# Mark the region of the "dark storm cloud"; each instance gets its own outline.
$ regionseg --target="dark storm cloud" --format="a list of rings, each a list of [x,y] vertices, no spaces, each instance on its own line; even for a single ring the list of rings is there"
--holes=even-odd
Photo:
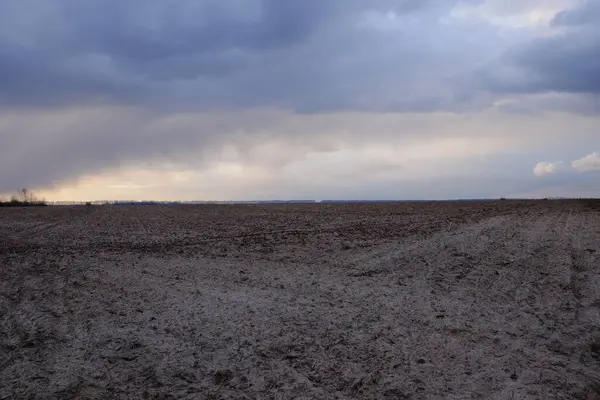
[[[429,87],[442,83],[445,77],[438,74],[415,85],[417,72],[426,73],[451,53],[440,43],[443,33],[435,31],[436,18],[448,11],[457,1],[378,0],[366,2],[357,0],[206,0],[202,1],[116,0],[24,0],[0,3],[0,103],[6,107],[63,105],[101,102],[137,104],[162,103],[184,108],[271,106],[310,110],[354,108],[431,109],[448,108],[448,95]],[[392,34],[361,24],[369,15],[383,24],[389,19],[385,16],[417,16],[421,23],[417,27],[397,21],[399,29]],[[377,105],[375,93],[378,89],[389,86],[389,82],[412,95]]]
[[[496,95],[488,90],[529,92],[547,90],[559,84],[571,91],[575,81],[588,82],[595,74],[589,63],[571,65],[561,57],[570,50],[574,59],[583,59],[597,43],[588,33],[596,29],[591,12],[580,15],[574,10],[560,14],[553,23],[567,35],[558,47],[559,36],[533,42],[527,49],[515,49],[501,61],[507,69],[525,68],[534,79],[519,81],[489,79],[483,90],[472,76],[474,66],[511,45],[492,24],[460,20],[449,13],[457,5],[481,0],[59,0],[0,1],[0,193],[21,187],[46,188],[123,166],[144,169],[147,162],[175,164],[182,168],[208,169],[224,147],[235,147],[240,165],[262,164],[267,170],[279,170],[286,159],[302,158],[305,153],[339,150],[343,141],[363,136],[374,143],[388,143],[390,137],[457,135],[465,130],[457,119],[432,131],[422,130],[429,122],[406,126],[381,124],[383,112],[480,110],[492,103]],[[334,123],[317,122],[335,114],[329,111],[344,111]],[[253,148],[272,143],[276,144],[258,155],[252,155]],[[482,135],[500,135],[483,123]],[[579,68],[576,78],[562,72]],[[313,118],[317,121],[304,124],[302,118]],[[343,113],[357,110],[375,113]],[[287,143],[283,150],[277,144]]]
[[[1,96],[4,103],[34,103],[50,101],[68,103],[87,98],[109,97],[111,101],[122,99],[125,94],[149,95],[152,85],[160,82],[200,78],[217,79],[245,68],[251,53],[292,46],[305,40],[331,12],[331,6],[315,1],[291,1],[210,1],[192,2],[132,1],[124,2],[115,0],[97,1],[52,0],[46,2],[26,0],[22,2],[3,2],[0,6],[0,21],[6,34],[0,45],[0,84],[3,88]]]
[[[291,46],[304,40],[325,21],[330,18],[334,3],[311,0],[305,1],[277,1],[273,0],[245,1],[153,2],[132,1],[128,2],[112,0],[101,2],[70,2],[63,8],[78,16],[72,27],[73,31],[81,35],[71,38],[73,48],[104,53],[124,62],[135,64],[139,67],[148,62],[182,55],[218,53],[233,48],[244,50],[264,50]],[[200,69],[200,73],[208,72],[212,68]]]
[[[553,18],[552,25],[556,27],[563,26],[582,26],[586,25],[597,26],[600,20],[600,3],[596,0],[588,0],[581,6],[574,9],[561,11]]]
[[[581,4],[578,8],[559,12],[552,21],[552,26],[555,31],[552,36],[536,39],[526,44],[510,50],[494,63],[487,66],[483,74],[486,85],[494,90],[501,92],[528,93],[536,93],[555,92],[600,95],[600,1],[591,0]]]

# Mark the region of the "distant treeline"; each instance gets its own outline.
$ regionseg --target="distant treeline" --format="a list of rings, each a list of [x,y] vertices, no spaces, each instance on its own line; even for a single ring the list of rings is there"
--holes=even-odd
[[[16,200],[11,199],[10,201],[0,201],[0,207],[33,207],[46,206],[49,205],[45,202],[41,201],[31,202],[27,202]]]
[[[223,201],[198,200],[188,201],[156,201],[148,200],[144,201],[128,200],[118,200],[80,201],[59,201],[51,202],[40,199],[24,188],[16,195],[12,196],[10,200],[4,202],[0,197],[0,207],[48,206],[133,206],[156,205],[208,205],[231,204],[335,204],[346,203],[350,204],[357,203],[409,203],[432,202],[478,202],[497,201],[498,199],[489,198],[479,199],[428,200],[263,200]],[[501,198],[501,200],[535,200],[537,199],[515,198]],[[566,200],[566,198],[546,198],[536,200]]]
[[[179,201],[138,201],[116,200],[103,200],[99,201],[84,202],[68,201],[47,202],[48,205],[59,206],[81,206],[106,205],[127,206],[150,205],[185,205],[238,204],[311,204],[354,203],[378,203],[403,202],[396,200],[242,200],[238,201],[232,200],[209,201],[205,200]],[[415,202],[413,200],[405,202]]]
[[[242,200],[238,201],[234,200],[213,200],[169,201],[154,201],[148,200],[144,201],[128,200],[100,200],[87,202],[79,201],[63,201],[47,202],[46,205],[59,206],[104,206],[108,205],[119,206],[167,205],[200,205],[237,204],[314,204],[369,203],[404,203],[431,202],[431,200]],[[445,201],[466,202],[497,201],[499,199],[461,199],[459,200],[437,200],[441,202]]]
[[[191,205],[214,204],[297,204],[316,203],[319,201],[309,200],[288,200],[258,201],[247,200],[245,201],[203,201],[199,200],[185,201],[150,201],[116,200],[102,200],[98,201],[79,202],[75,201],[65,201],[47,202],[47,205],[60,206],[83,206],[106,205],[124,206],[159,205]]]
[[[43,198],[39,198],[31,192],[25,188],[20,190],[17,194],[13,195],[9,200],[5,200],[0,198],[0,207],[32,207],[47,206],[48,204]]]

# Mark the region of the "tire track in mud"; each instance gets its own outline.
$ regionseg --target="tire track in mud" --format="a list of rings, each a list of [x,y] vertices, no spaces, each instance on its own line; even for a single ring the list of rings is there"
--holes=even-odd
[[[432,268],[443,266],[446,260],[455,257],[467,255],[472,258],[473,247],[468,249],[464,246],[469,246],[466,242],[476,237],[480,240],[490,231],[496,230],[498,225],[507,224],[506,217],[492,217],[474,224],[455,224],[451,229],[422,234],[424,230],[415,229],[413,234],[400,238],[396,243],[385,243],[369,251],[363,252],[349,262],[343,261],[354,269],[367,273],[372,269],[381,272],[395,272],[400,264],[404,266],[416,263],[420,269],[422,265]]]
[[[29,251],[35,248],[41,247],[40,242],[45,242],[47,238],[52,232],[56,228],[62,224],[59,222],[41,222],[19,228],[4,229],[4,232],[0,232],[0,254],[15,253],[25,249]]]
[[[583,307],[583,298],[582,287],[584,284],[583,275],[585,267],[583,259],[581,256],[581,251],[576,244],[577,238],[570,232],[568,232],[568,228],[571,228],[569,219],[565,223],[565,232],[569,245],[570,252],[569,257],[569,288],[575,302],[575,322],[579,322],[580,318],[580,314]]]
[[[508,342],[530,341],[535,336],[536,352],[502,353],[511,370],[520,370],[530,374],[534,371],[558,382],[564,381],[565,370],[557,370],[552,365],[569,365],[572,361],[571,354],[591,360],[589,345],[600,347],[600,342],[589,332],[594,332],[600,322],[598,308],[592,308],[598,324],[585,329],[572,330],[572,324],[586,325],[580,318],[584,287],[590,287],[590,276],[584,273],[591,268],[598,274],[598,263],[594,264],[593,255],[600,249],[588,239],[589,248],[581,249],[582,232],[590,232],[589,227],[599,223],[598,213],[590,220],[590,214],[578,214],[566,209],[527,220],[521,216],[492,218],[467,227],[459,227],[451,232],[442,232],[420,243],[402,243],[394,247],[389,246],[364,255],[361,260],[366,260],[370,254],[375,256],[370,265],[361,269],[361,273],[350,274],[351,278],[368,280],[372,282],[397,281],[420,287],[419,291],[431,299],[422,303],[417,310],[424,315],[442,309],[441,318],[460,312],[457,307],[464,307],[466,298],[473,304],[462,318],[477,326],[490,345],[507,341],[502,335],[514,335]],[[506,389],[497,398],[502,399],[515,394],[525,396],[528,390],[536,390],[541,396],[549,388],[519,380],[506,379]],[[449,331],[456,339],[469,341],[473,333],[450,326]],[[479,316],[478,310],[486,310],[485,315],[504,322],[500,324],[491,320],[484,324],[468,315]],[[572,373],[584,376],[594,372],[597,367],[581,367],[570,367]],[[599,306],[599,296],[592,296],[586,302]],[[560,390],[574,390],[573,382]],[[504,332],[498,328],[511,326],[511,318],[514,326]],[[598,287],[600,279],[596,278],[594,288]],[[576,302],[575,312],[570,304]],[[532,372],[529,365],[536,365]],[[513,346],[513,351],[521,349]]]
[[[594,314],[596,314],[596,318],[600,318],[600,272],[597,267],[600,263],[598,256],[600,251],[597,247],[598,239],[596,235],[591,236],[583,234],[588,226],[597,226],[600,222],[596,217],[594,221],[593,215],[588,214],[579,219],[574,225],[570,220],[565,225],[566,237],[568,238],[570,250],[570,279],[569,286],[574,298],[576,301],[576,321],[581,322],[582,314],[590,311]],[[600,328],[600,319],[598,323]]]

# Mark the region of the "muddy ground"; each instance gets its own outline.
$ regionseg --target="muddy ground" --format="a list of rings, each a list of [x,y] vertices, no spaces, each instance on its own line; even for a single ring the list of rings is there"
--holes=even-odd
[[[600,208],[583,201],[494,202],[442,203],[188,206],[112,206],[0,209],[0,399],[543,399],[600,399]]]

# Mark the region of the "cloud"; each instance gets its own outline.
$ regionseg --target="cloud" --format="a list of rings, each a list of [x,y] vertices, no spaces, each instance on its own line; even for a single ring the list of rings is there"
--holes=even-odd
[[[24,0],[17,2],[0,2],[0,104],[5,108],[61,108],[76,105],[125,105],[129,107],[152,107],[160,112],[273,107],[303,112],[327,112],[344,110],[425,112],[442,110],[460,112],[489,107],[497,97],[507,93],[536,93],[555,91],[574,93],[597,93],[598,25],[597,1],[589,1],[578,8],[564,9],[570,0],[531,0],[515,3],[496,0],[378,0],[366,2],[357,0],[286,0],[209,0],[187,1],[133,0],[125,2],[116,0]],[[554,35],[540,38],[553,14]]]
[[[125,2],[114,0],[25,0],[0,3],[0,102],[5,107],[62,107],[76,104],[145,106],[181,110],[238,109],[257,107],[276,107],[305,112],[322,112],[353,109],[387,111],[460,110],[478,102],[461,85],[461,76],[470,63],[478,62],[490,54],[490,46],[501,45],[493,29],[475,28],[446,17],[455,5],[477,1],[404,0],[349,1],[291,0],[213,0],[185,1],[133,0]],[[469,38],[469,46],[463,46],[465,36]]]
[[[551,91],[598,94],[596,70],[592,61],[598,54],[596,3],[591,1],[579,8],[563,9],[571,0],[530,0],[513,4],[497,0],[378,0],[366,2],[357,0],[286,0],[207,0],[189,1],[133,0],[125,2],[116,0],[24,0],[17,2],[0,2],[0,104],[5,108],[60,108],[75,105],[122,105],[168,111],[195,111],[273,107],[303,112],[327,112],[343,110],[426,112],[442,110],[460,112],[486,108],[505,93],[537,93]],[[553,25],[558,34],[538,39],[554,13]]]
[[[23,186],[38,190],[45,189],[47,198],[57,198],[47,192],[78,187],[81,178],[102,180],[102,184],[80,187],[81,192],[110,198],[117,188],[107,186],[155,186],[134,189],[146,198],[163,198],[169,193],[190,198],[203,198],[207,193],[214,197],[228,198],[239,191],[250,196],[260,190],[275,194],[282,191],[303,193],[311,187],[318,187],[343,197],[351,188],[378,183],[385,189],[383,182],[429,181],[451,173],[467,177],[493,175],[499,178],[519,177],[529,166],[528,152],[538,149],[559,154],[571,146],[587,147],[597,136],[598,119],[557,113],[540,118],[535,115],[512,115],[492,111],[459,115],[450,113],[386,113],[344,112],[325,114],[301,114],[271,109],[202,113],[170,113],[157,115],[145,109],[118,107],[81,107],[61,110],[0,111],[0,192],[11,192]],[[523,162],[516,165],[512,160],[513,154],[522,154]],[[500,157],[494,167],[488,164],[491,156]],[[564,131],[575,131],[565,140]],[[288,182],[296,184],[296,188],[286,186]]]
[[[567,10],[563,10],[556,14],[552,21],[552,25],[557,27],[566,26],[595,26],[600,19],[600,3],[595,0],[585,0],[581,6]]]
[[[553,162],[538,162],[534,169],[534,174],[538,177],[543,177],[543,176],[556,174],[562,172],[577,172],[582,173],[600,170],[600,153],[595,152],[576,160],[572,161],[568,166],[563,161]]]
[[[561,171],[565,170],[564,161],[559,161],[557,162],[538,162],[534,169],[534,174],[539,177],[546,176],[544,175],[554,174]]]
[[[542,28],[548,25],[553,19],[557,13],[573,6],[573,0],[524,0],[516,2],[501,0],[488,0],[470,4],[460,3],[453,11],[453,15],[463,18],[478,21],[482,21],[502,28],[503,35],[512,34],[521,29]]]
[[[589,100],[595,96],[596,74],[591,61],[596,54],[594,5],[570,6],[571,0],[526,0],[517,3],[498,0],[195,0],[23,0],[0,3],[0,193],[24,186],[69,195],[94,192],[94,181],[109,194],[132,193],[162,198],[167,191],[185,198],[220,196],[329,193],[338,197],[359,190],[388,194],[417,193],[387,190],[408,182],[424,191],[424,182],[436,182],[451,194],[451,181],[478,182],[487,178],[509,189],[508,177],[516,178],[531,168],[531,160],[574,159],[597,141],[597,110]],[[518,152],[522,164],[503,167]],[[488,171],[490,156],[502,158]]]
[[[580,159],[576,160],[572,162],[572,168],[579,172],[584,172],[595,171],[600,170],[600,153],[596,152],[588,155]]]
[[[486,64],[480,72],[484,86],[498,93],[525,93],[529,94],[559,92],[600,96],[600,3],[594,0],[581,2],[577,7],[559,12],[552,20],[552,31],[550,35],[530,40],[522,44],[511,48],[498,58]],[[600,109],[596,105],[596,113]]]

